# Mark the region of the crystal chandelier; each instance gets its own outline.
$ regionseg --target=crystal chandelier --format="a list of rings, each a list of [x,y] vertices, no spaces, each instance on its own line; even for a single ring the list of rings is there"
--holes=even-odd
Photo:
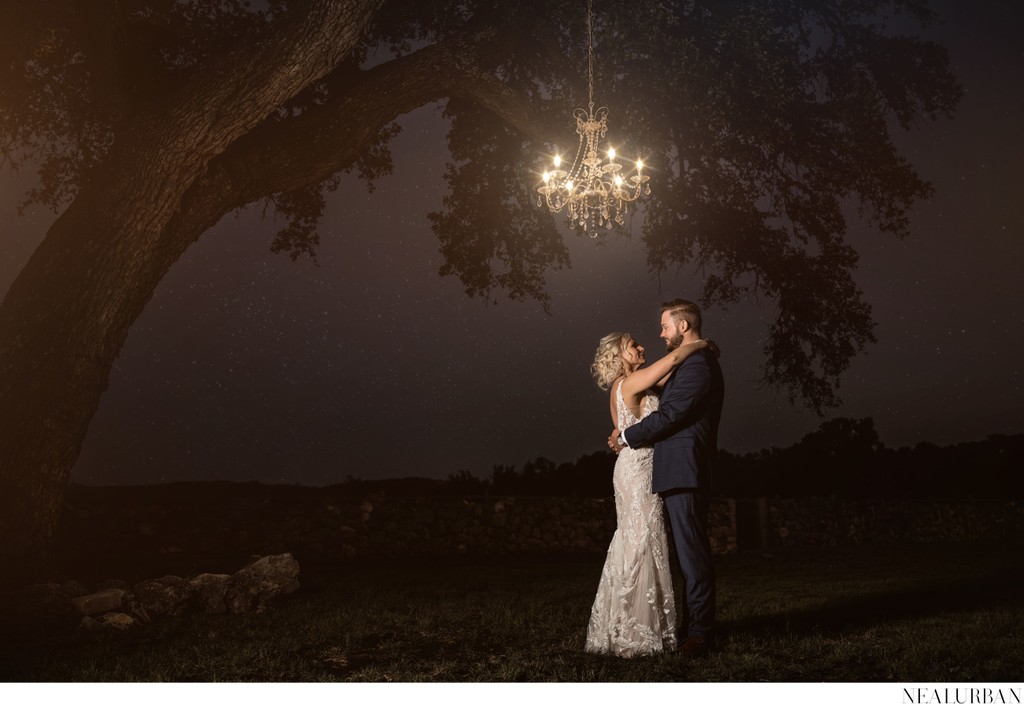
[[[609,146],[605,152],[607,162],[598,156],[599,142],[606,137],[608,108],[604,107],[594,110],[593,93],[593,55],[592,0],[587,2],[588,58],[588,109],[577,108],[573,113],[579,138],[577,154],[569,170],[562,169],[562,157],[555,155],[550,169],[545,170],[542,176],[543,183],[538,189],[538,206],[546,205],[553,214],[566,208],[571,228],[581,227],[596,237],[596,227],[612,228],[612,223],[622,224],[632,202],[636,201],[642,194],[650,195],[649,177],[643,174],[644,162],[639,158],[628,173],[623,173],[623,165],[616,161],[616,150]]]

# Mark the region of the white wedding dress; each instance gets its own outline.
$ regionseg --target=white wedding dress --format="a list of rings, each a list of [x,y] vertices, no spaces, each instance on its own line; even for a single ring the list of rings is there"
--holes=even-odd
[[[591,614],[585,647],[587,652],[627,657],[652,654],[675,649],[677,640],[675,634],[676,612],[672,585],[662,498],[652,492],[653,448],[624,448],[619,454],[614,468],[613,481],[617,526],[609,547]],[[616,392],[618,428],[624,429],[640,421],[624,404],[620,382]],[[649,392],[640,419],[657,409],[658,398]]]

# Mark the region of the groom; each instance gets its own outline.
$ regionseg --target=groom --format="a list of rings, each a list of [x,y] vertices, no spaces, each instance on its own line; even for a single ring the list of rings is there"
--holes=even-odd
[[[707,527],[712,468],[717,451],[717,435],[724,395],[723,375],[715,353],[706,347],[689,356],[669,377],[663,388],[658,409],[636,424],[622,431],[614,430],[608,444],[617,452],[625,446],[636,448],[654,446],[652,492],[660,494],[663,498],[685,582],[687,608],[689,617],[688,636],[678,651],[692,657],[704,655],[713,645],[715,583]],[[661,335],[669,351],[702,338],[700,308],[693,302],[677,299],[662,304]]]

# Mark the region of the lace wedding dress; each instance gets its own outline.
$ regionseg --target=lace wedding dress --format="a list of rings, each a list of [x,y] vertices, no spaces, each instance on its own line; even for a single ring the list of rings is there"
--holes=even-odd
[[[674,649],[677,641],[675,633],[676,613],[672,585],[662,498],[651,492],[653,448],[624,448],[619,454],[614,469],[613,480],[617,527],[609,547],[591,614],[585,647],[587,652],[627,657],[652,654]],[[618,428],[625,429],[657,409],[658,400],[654,394],[648,394],[639,420],[624,404],[620,383],[616,392]]]

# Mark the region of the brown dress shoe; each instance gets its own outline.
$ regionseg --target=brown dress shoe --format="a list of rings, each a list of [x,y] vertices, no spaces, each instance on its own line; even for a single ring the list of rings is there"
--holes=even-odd
[[[710,645],[703,637],[692,636],[687,638],[683,644],[678,649],[679,653],[688,658],[699,658],[707,655],[710,650]]]

